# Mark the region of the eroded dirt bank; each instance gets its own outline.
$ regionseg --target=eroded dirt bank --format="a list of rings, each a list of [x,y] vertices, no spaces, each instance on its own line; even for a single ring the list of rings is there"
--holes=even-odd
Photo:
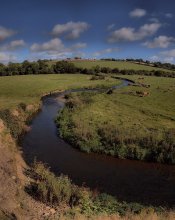
[[[12,136],[10,130],[0,118],[0,219],[13,219],[26,220],[37,219],[37,220],[41,219],[45,219],[50,216],[51,217],[54,213],[52,207],[49,207],[44,204],[40,202],[35,200],[31,197],[25,192],[25,186],[32,180],[25,174],[28,167],[23,159],[22,154],[16,140]],[[25,112],[18,109],[11,111],[12,115],[19,121],[22,128],[23,133],[31,128],[26,125],[27,120],[35,113],[39,110],[39,105],[33,106],[31,105],[26,107]]]

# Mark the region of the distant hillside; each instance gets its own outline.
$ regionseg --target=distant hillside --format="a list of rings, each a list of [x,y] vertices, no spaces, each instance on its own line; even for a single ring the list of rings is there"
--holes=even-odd
[[[142,70],[148,70],[146,71],[157,70],[161,70],[167,72],[175,72],[175,71],[169,70],[162,68],[154,67],[141,64],[138,64],[127,61],[112,61],[94,60],[79,60],[75,61],[69,61],[73,63],[78,67],[89,68],[91,68],[98,65],[101,67],[103,67],[118,68],[120,70],[125,69]]]

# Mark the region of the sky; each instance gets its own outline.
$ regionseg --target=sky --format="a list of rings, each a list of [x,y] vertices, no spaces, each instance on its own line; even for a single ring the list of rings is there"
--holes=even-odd
[[[175,63],[175,0],[90,0],[86,1],[80,0],[0,0],[0,63],[17,62],[21,62],[25,60],[52,59],[61,59],[78,56],[85,58],[114,58],[118,59],[135,58],[141,58],[145,60],[166,62]]]

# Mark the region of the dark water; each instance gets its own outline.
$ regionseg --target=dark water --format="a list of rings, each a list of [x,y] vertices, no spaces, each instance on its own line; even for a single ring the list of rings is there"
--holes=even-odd
[[[115,196],[120,200],[131,202],[139,202],[143,204],[156,205],[163,205],[171,207],[175,205],[175,166],[171,166],[152,163],[146,163],[137,161],[123,160],[118,159],[107,156],[92,154],[87,154],[80,152],[72,147],[60,138],[57,135],[57,130],[54,121],[58,111],[63,108],[64,104],[59,97],[60,95],[43,98],[43,102],[42,111],[33,119],[31,131],[26,134],[23,140],[23,147],[24,157],[28,163],[33,162],[34,158],[48,164],[55,173],[59,175],[61,173],[69,176],[73,182],[79,185],[84,185],[89,187],[92,189],[97,189],[102,192],[108,193]],[[128,84],[126,80],[119,88]]]

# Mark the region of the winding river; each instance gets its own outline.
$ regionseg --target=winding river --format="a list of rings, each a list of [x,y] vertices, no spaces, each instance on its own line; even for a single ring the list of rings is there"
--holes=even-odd
[[[175,166],[172,166],[155,163],[147,163],[139,161],[123,160],[104,155],[90,154],[82,153],[68,144],[57,135],[57,129],[54,120],[58,112],[64,107],[64,103],[61,97],[66,93],[77,91],[81,91],[83,90],[73,90],[62,93],[44,97],[42,101],[43,103],[41,112],[32,120],[31,129],[24,137],[22,145],[25,160],[29,163],[33,162],[34,158],[47,164],[56,175],[63,173],[71,178],[73,183],[86,186],[98,191],[107,193],[115,196],[120,200],[130,202],[138,202],[146,205],[148,204],[158,206],[158,205],[171,207],[175,205]],[[122,84],[118,86],[114,87],[118,89],[128,85],[129,81],[124,80]]]

